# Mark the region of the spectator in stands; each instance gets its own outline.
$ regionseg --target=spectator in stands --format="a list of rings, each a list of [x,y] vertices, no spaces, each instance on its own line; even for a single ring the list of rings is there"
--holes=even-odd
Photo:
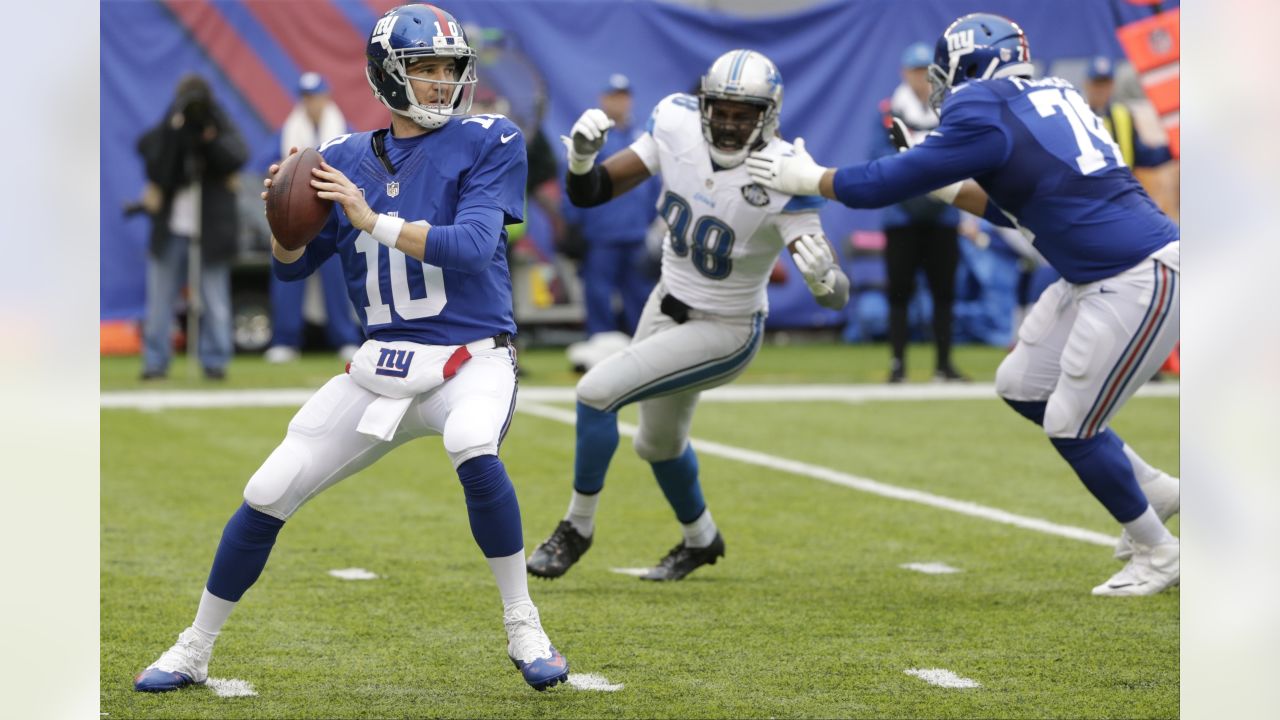
[[[344,360],[351,360],[363,339],[353,313],[339,257],[335,256],[324,263],[318,272],[310,278],[293,281],[279,280],[273,272],[269,281],[272,313],[272,340],[264,359],[270,363],[284,363],[297,360],[303,337],[303,308],[305,291],[308,283],[321,283],[326,319],[326,335],[329,343]],[[306,72],[299,77],[298,88],[300,98],[286,119],[281,131],[280,158],[287,157],[291,148],[317,147],[332,138],[347,132],[347,124],[341,111],[332,99],[325,79],[316,72]]]
[[[1166,173],[1152,171],[1158,168],[1164,169],[1173,158],[1167,145],[1147,145],[1136,130],[1132,110],[1124,103],[1113,100],[1115,83],[1113,59],[1105,56],[1098,56],[1090,60],[1084,91],[1085,98],[1093,112],[1101,118],[1106,128],[1116,142],[1127,165],[1135,170],[1135,174],[1150,194],[1167,214],[1176,219],[1177,215],[1177,199]]]
[[[608,332],[634,333],[640,314],[656,280],[651,274],[645,235],[656,214],[656,202],[661,183],[653,177],[638,188],[597,207],[580,208],[565,200],[562,211],[567,225],[566,236],[578,239],[567,246],[581,248],[581,273],[586,314],[585,328],[588,341],[594,336]],[[632,90],[630,80],[624,74],[614,73],[609,78],[599,97],[599,106],[614,124],[600,152],[601,156],[608,157],[630,146],[644,130],[632,124]],[[614,296],[621,300],[621,318],[614,311]]]
[[[183,75],[162,120],[139,139],[137,149],[143,160],[147,180],[142,202],[152,221],[147,268],[147,313],[144,325],[144,351],[143,380],[163,379],[167,374],[171,353],[171,336],[177,296],[188,279],[188,248],[198,237],[200,318],[198,353],[206,379],[224,380],[233,349],[230,286],[231,265],[237,249],[236,172],[245,162],[249,153],[240,133],[213,97],[208,81],[196,74]]]
[[[952,326],[956,271],[959,258],[957,227],[960,221],[959,212],[953,207],[924,195],[884,209],[882,218],[886,240],[887,291],[889,303],[889,334],[892,356],[889,383],[902,383],[906,377],[906,347],[909,335],[908,308],[915,289],[917,270],[924,270],[933,301],[933,335],[936,348],[935,379],[941,381],[963,381],[967,379],[953,367],[951,356]],[[895,116],[902,120],[918,142],[940,122],[928,101],[930,92],[927,67],[933,62],[933,48],[923,43],[915,43],[906,48],[902,58],[902,83],[879,105],[879,122],[883,128],[874,135],[873,155],[877,157],[897,152],[886,132]]]

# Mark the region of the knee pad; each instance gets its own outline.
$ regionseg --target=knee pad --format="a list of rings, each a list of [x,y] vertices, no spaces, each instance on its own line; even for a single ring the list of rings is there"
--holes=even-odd
[[[1055,392],[1049,399],[1045,411],[1043,427],[1047,435],[1051,438],[1076,438],[1085,413],[1089,409],[1082,406],[1074,394],[1062,392]],[[1085,439],[1089,436],[1083,436],[1079,439]]]
[[[285,441],[276,448],[250,479],[245,488],[243,496],[250,507],[263,513],[286,521],[302,502],[291,491],[302,474],[306,464],[306,456],[298,439],[286,437]]]
[[[477,399],[453,410],[448,417],[442,434],[444,447],[456,468],[467,460],[483,455],[496,455],[501,433],[507,414],[507,408],[498,408],[496,403]]]
[[[1025,364],[1016,349],[1002,360],[996,372],[995,385],[996,393],[1001,397],[1006,399],[1023,400],[1029,399],[1024,396],[1022,378],[1025,372]]]
[[[603,411],[607,409],[614,399],[615,390],[606,373],[589,371],[578,383],[576,387],[576,393],[577,401],[594,409]]]
[[[668,437],[653,437],[653,435],[642,431],[635,435],[633,444],[636,454],[642,459],[651,463],[674,459],[683,454],[688,439],[672,435]]]

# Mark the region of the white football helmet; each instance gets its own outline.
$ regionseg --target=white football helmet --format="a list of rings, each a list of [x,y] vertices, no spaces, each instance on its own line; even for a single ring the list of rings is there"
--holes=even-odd
[[[781,75],[774,63],[761,53],[745,49],[735,49],[719,57],[702,78],[698,97],[703,135],[707,142],[712,160],[719,166],[727,168],[741,165],[750,152],[761,147],[777,134],[783,91]],[[754,121],[747,123],[721,118],[713,110],[718,101],[729,101],[759,106],[760,111]]]

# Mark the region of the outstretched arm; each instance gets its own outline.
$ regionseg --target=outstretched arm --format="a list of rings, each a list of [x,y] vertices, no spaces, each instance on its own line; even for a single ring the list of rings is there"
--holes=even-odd
[[[651,176],[651,172],[634,150],[628,148],[611,155],[602,165],[596,165],[595,160],[606,139],[608,130],[613,124],[601,110],[593,108],[584,112],[571,131],[571,136],[560,136],[567,152],[568,168],[566,183],[568,197],[572,204],[581,207],[590,207],[602,204],[632,189]]]

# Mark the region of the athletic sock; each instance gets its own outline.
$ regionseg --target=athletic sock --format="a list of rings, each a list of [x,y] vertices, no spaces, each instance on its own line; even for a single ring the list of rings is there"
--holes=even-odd
[[[1159,518],[1154,508],[1148,506],[1144,512],[1135,519],[1123,524],[1130,536],[1135,543],[1147,546],[1153,546],[1174,541],[1174,537],[1167,529]]]
[[[206,585],[207,591],[217,598],[234,603],[239,601],[248,588],[257,580],[265,566],[272,548],[284,521],[259,511],[243,503],[227,522],[217,549]],[[213,615],[207,621],[214,625]]]
[[[496,580],[505,610],[516,604],[532,602],[528,592],[527,573],[523,548],[515,553],[504,557],[488,557],[487,561]]]
[[[570,522],[580,535],[590,538],[594,530],[594,518],[600,498],[600,492],[587,494],[574,490],[568,510],[564,519]]]
[[[522,551],[523,541],[521,518],[515,490],[502,462],[496,455],[481,455],[463,463],[456,469],[464,491],[471,530],[476,542],[487,558],[503,558]]]
[[[219,635],[221,629],[238,603],[220,598],[214,595],[206,588],[203,591],[195,619],[192,627],[211,642]]]
[[[682,523],[692,523],[702,514],[706,507],[698,479],[698,462],[696,454],[691,444],[687,444],[684,452],[676,458],[650,463],[655,477],[677,518]]]
[[[716,537],[718,530],[711,515],[708,507],[693,522],[681,524],[686,547],[703,548],[709,546]]]
[[[599,493],[603,487],[608,467],[619,443],[616,413],[598,410],[578,401],[577,408],[575,464],[574,471],[574,490],[587,495]]]
[[[1123,441],[1109,429],[1092,437],[1082,439],[1050,437],[1051,442],[1062,456],[1071,466],[1090,492],[1102,503],[1118,522],[1125,523],[1137,519],[1148,507],[1147,498],[1140,488],[1130,461],[1123,451]]]

